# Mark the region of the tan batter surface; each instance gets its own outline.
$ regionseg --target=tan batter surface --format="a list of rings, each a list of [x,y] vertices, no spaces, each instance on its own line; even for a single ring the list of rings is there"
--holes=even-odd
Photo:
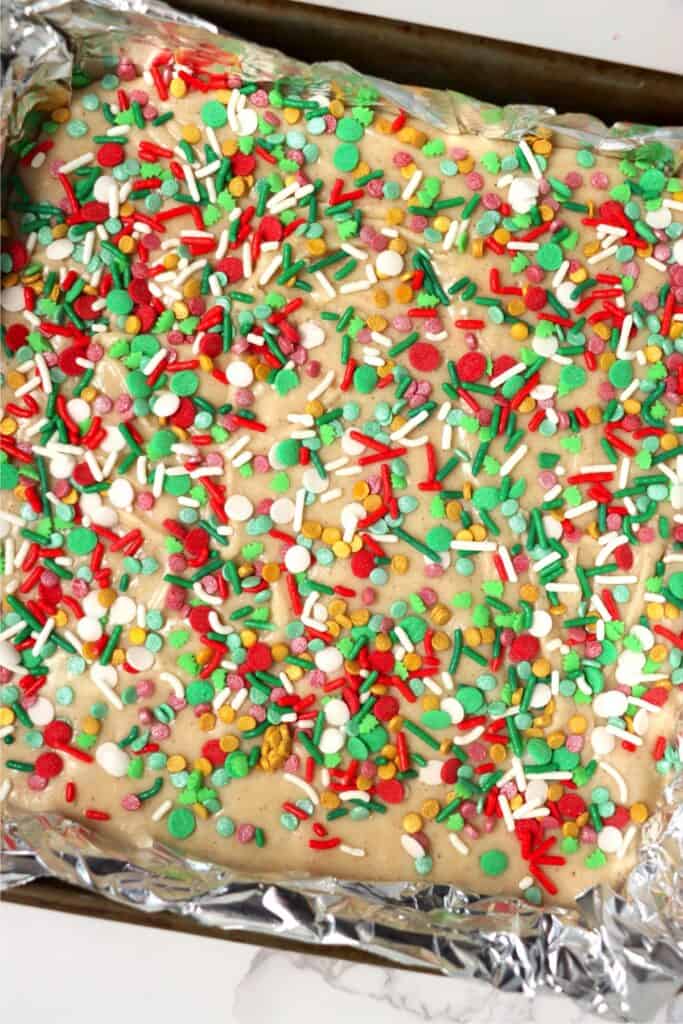
[[[379,471],[379,464],[358,468],[357,457],[373,451],[349,440],[348,430],[363,430],[379,402],[395,403],[395,385],[361,394],[354,387],[344,391],[341,334],[322,312],[342,315],[350,304],[367,329],[380,337],[352,343],[352,355],[360,366],[366,360],[379,368],[379,381],[396,366],[404,366],[416,380],[428,380],[437,408],[407,436],[407,486],[396,490],[396,497],[415,496],[420,506],[405,516],[403,528],[424,542],[428,531],[438,524],[450,528],[455,540],[495,545],[472,556],[475,570],[467,577],[454,567],[462,552],[450,551],[445,556],[446,570],[438,578],[425,575],[430,560],[396,536],[386,543],[388,581],[374,587],[375,597],[367,606],[358,598],[340,598],[321,593],[308,613],[333,639],[346,634],[351,622],[363,624],[363,612],[388,616],[392,604],[429,586],[436,593],[433,607],[421,613],[440,640],[434,646],[440,664],[429,672],[432,685],[414,704],[403,699],[399,691],[383,685],[372,687],[375,696],[390,693],[399,700],[399,714],[419,724],[423,713],[438,708],[442,699],[452,699],[459,686],[473,685],[479,674],[490,670],[463,656],[451,681],[440,674],[449,667],[454,629],[473,630],[470,608],[454,607],[453,596],[470,591],[474,607],[484,600],[483,582],[499,580],[494,556],[520,542],[526,552],[525,533],[514,530],[496,509],[491,514],[501,531],[494,537],[482,522],[472,497],[480,487],[496,487],[502,482],[500,474],[490,464],[472,473],[480,438],[457,424],[444,436],[444,420],[437,417],[444,402],[469,412],[462,399],[448,400],[440,384],[447,381],[446,358],[456,362],[468,351],[477,351],[494,360],[504,353],[518,360],[521,347],[547,352],[546,341],[532,331],[527,338],[515,337],[509,322],[492,323],[485,307],[453,295],[439,308],[440,329],[431,341],[423,319],[414,318],[409,328],[395,329],[394,320],[418,304],[418,287],[408,301],[397,298],[399,286],[410,288],[414,271],[412,257],[419,248],[427,251],[444,290],[463,277],[477,285],[478,295],[492,296],[489,274],[492,267],[499,271],[502,284],[524,293],[532,283],[522,269],[510,268],[515,253],[505,247],[523,233],[502,240],[502,255],[485,247],[474,226],[485,211],[480,204],[469,225],[469,239],[464,247],[445,243],[451,222],[461,218],[462,206],[442,209],[436,229],[441,240],[425,240],[407,206],[423,204],[415,196],[394,199],[372,197],[366,187],[352,210],[361,210],[363,227],[389,233],[390,251],[402,256],[400,272],[384,278],[377,251],[357,236],[347,239],[359,251],[357,266],[339,282],[332,275],[344,264],[341,261],[325,270],[332,296],[319,277],[301,275],[313,291],[298,290],[292,283],[276,284],[280,269],[265,281],[267,267],[283,245],[260,253],[249,276],[234,284],[217,287],[218,296],[229,295],[232,290],[253,295],[257,304],[274,291],[289,301],[304,298],[288,319],[301,338],[322,340],[308,351],[308,361],[317,360],[319,375],[312,377],[299,369],[299,382],[285,396],[257,368],[263,366],[261,347],[202,357],[204,365],[195,369],[200,383],[196,394],[216,406],[235,401],[236,387],[211,377],[212,366],[225,373],[233,363],[250,366],[255,375],[251,410],[268,427],[267,433],[233,426],[228,439],[170,454],[162,460],[167,468],[205,465],[208,453],[216,455],[221,474],[209,478],[225,488],[225,496],[242,496],[250,501],[253,520],[263,499],[288,497],[294,502],[302,489],[317,491],[303,513],[303,535],[313,539],[314,554],[324,530],[339,552],[330,565],[313,562],[305,576],[313,583],[357,589],[374,585],[352,573],[352,556],[364,546],[361,529],[351,530],[348,541],[343,536],[350,506],[358,519],[371,512],[361,484]],[[282,757],[273,759],[274,771],[259,767],[217,789],[222,810],[238,825],[249,823],[263,830],[265,846],[221,836],[216,831],[216,813],[196,812],[196,830],[187,840],[169,838],[167,814],[158,821],[152,816],[166,800],[175,800],[179,792],[170,784],[167,771],[146,768],[141,779],[113,778],[97,762],[84,763],[63,752],[64,770],[39,792],[27,786],[28,774],[3,767],[3,777],[11,782],[11,797],[17,807],[55,810],[82,817],[90,807],[111,815],[111,821],[93,826],[143,845],[153,836],[185,852],[249,871],[309,873],[376,880],[416,878],[412,857],[415,849],[400,842],[415,827],[434,863],[428,878],[488,893],[519,893],[519,883],[530,874],[516,837],[497,816],[489,819],[493,829],[487,833],[483,815],[471,819],[478,837],[457,833],[467,852],[455,847],[445,825],[434,821],[434,800],[437,810],[448,803],[454,788],[439,779],[439,766],[449,755],[451,744],[468,737],[456,725],[432,730],[441,747],[435,751],[413,734],[405,732],[410,750],[428,761],[419,778],[405,780],[405,797],[399,804],[388,804],[386,814],[353,821],[350,815],[328,822],[322,805],[293,832],[282,827],[283,802],[305,798],[305,793],[286,776]],[[164,673],[174,673],[176,688],[184,689],[194,676],[178,670],[178,652],[169,645],[167,636],[187,622],[187,608],[167,609],[168,583],[162,577],[169,572],[163,520],[178,517],[178,499],[168,494],[158,497],[151,509],[140,508],[137,495],[151,490],[136,463],[121,478],[113,468],[109,480],[129,479],[134,500],[112,510],[106,490],[100,496],[111,516],[99,520],[121,535],[136,528],[142,531],[144,544],[136,556],[158,559],[159,569],[148,576],[133,574],[127,596],[144,610],[161,610],[165,623],[157,631],[165,643],[149,668],[132,675],[127,669],[125,652],[136,644],[130,632],[135,623],[125,622],[111,666],[101,677],[111,684],[115,696],[142,679],[153,680],[154,696],[123,707],[104,696],[91,677],[98,674],[98,655],[87,648],[83,652],[86,670],[75,675],[68,673],[68,655],[59,650],[49,659],[49,675],[40,690],[39,724],[33,730],[45,727],[47,718],[55,716],[71,723],[75,734],[100,729],[90,755],[103,743],[118,743],[136,725],[146,727],[141,709],[157,707],[174,691]],[[529,170],[489,172],[492,153],[502,160],[515,154],[515,143],[438,131],[411,118],[392,132],[393,113],[378,112],[358,143],[361,162],[351,173],[340,172],[333,163],[340,140],[333,132],[309,137],[320,148],[315,162],[302,165],[298,187],[309,181],[323,180],[318,198],[319,223],[323,225],[320,244],[294,233],[285,240],[291,247],[291,262],[312,262],[340,247],[332,217],[324,214],[335,179],[343,178],[343,192],[354,190],[354,178],[381,169],[387,182],[398,182],[402,190],[417,170],[442,182],[437,201],[475,194],[465,181],[474,171],[485,179],[478,193],[497,195],[509,203],[510,183],[519,177],[532,182],[532,190],[539,187]],[[599,414],[606,404],[603,389],[612,358],[607,350],[575,391],[557,392],[564,364],[549,357],[541,368],[540,386],[516,412],[526,450],[509,472],[513,482],[526,480],[526,489],[519,499],[519,512],[526,518],[545,501],[551,488],[539,481],[539,453],[557,452],[561,460],[555,470],[561,488],[567,487],[566,478],[608,461],[600,442],[606,428]],[[576,715],[584,738],[581,760],[600,762],[590,782],[577,790],[590,805],[592,791],[604,786],[616,807],[624,807],[629,815],[622,834],[654,810],[663,777],[654,769],[653,748],[660,735],[670,740],[679,700],[672,690],[661,710],[644,709],[635,723],[630,712],[623,726],[641,742],[635,750],[624,749],[620,738],[613,735],[614,750],[592,750],[593,729],[598,726],[601,745],[605,740],[606,718],[597,715],[589,702],[578,706],[573,698],[548,691],[535,709],[531,730],[522,730],[523,739],[566,737],[576,729]],[[565,620],[586,615],[586,605],[577,584],[577,568],[592,569],[603,547],[595,504],[571,521],[578,537],[563,537],[568,553],[558,582],[575,586],[559,594],[560,610],[548,618],[550,600],[533,566],[517,572],[518,580],[505,582],[502,600],[517,610],[519,601],[532,595],[538,625],[540,682],[551,687],[551,672],[564,676],[563,657],[568,653]],[[660,665],[655,673],[649,665],[648,686],[671,690],[670,643],[651,632],[657,622],[675,634],[680,630],[677,607],[657,596],[648,595],[658,562],[676,550],[653,526],[653,539],[632,545],[633,566],[615,574],[627,578],[628,600],[617,605],[626,636],[644,618],[640,634]],[[354,423],[340,420],[345,435],[324,445],[320,457],[331,466],[323,483],[312,465],[287,468],[290,490],[278,495],[269,486],[275,469],[243,477],[229,454],[242,437],[251,456],[268,458],[276,442],[300,433],[306,433],[315,417],[354,401],[360,407]],[[84,137],[71,138],[62,122],[49,137],[54,143],[41,166],[20,166],[18,173],[31,200],[60,205],[65,193],[54,171],[58,164],[98,150],[92,139],[111,128],[100,112],[83,108],[84,96],[116,105],[116,92],[94,84],[74,93],[70,116],[88,125]],[[126,157],[134,159],[143,140],[174,149],[182,138],[197,139],[195,172],[205,165],[204,144],[209,143],[201,108],[210,98],[229,105],[231,90],[192,91],[174,101],[157,99],[153,84],[141,76],[120,84],[131,96],[139,89],[160,112],[172,110],[173,120],[142,130],[133,125],[125,135],[112,140],[125,142]],[[637,850],[637,836],[630,835],[628,850],[608,853],[604,867],[586,866],[596,842],[582,842],[575,853],[560,851],[560,839],[592,824],[585,817],[559,821],[546,835],[558,837],[549,854],[566,858],[566,864],[542,869],[552,879],[558,894],[545,898],[570,903],[578,892],[600,880],[618,885],[630,868]],[[270,583],[270,630],[258,634],[258,640],[272,647],[285,642],[285,627],[298,617],[293,611],[283,566],[287,544],[265,533],[250,538],[247,521],[228,517],[229,528],[220,547],[210,540],[223,561],[232,559],[239,568],[251,563],[240,552],[251,539],[265,544],[260,565],[281,567]],[[250,714],[248,696],[231,721],[229,712],[208,711],[201,720],[187,707],[170,726],[170,735],[159,742],[163,753],[184,758],[190,771],[207,740],[235,736],[238,748],[247,751],[264,739],[239,739],[252,723],[240,719]],[[571,202],[587,205],[598,220],[597,207],[610,198],[607,188],[595,188],[590,179],[602,172],[612,188],[623,180],[616,160],[596,155],[590,168],[577,166],[576,151],[530,135],[524,144],[549,161],[542,189],[550,193],[546,175],[562,183],[568,174],[581,174],[581,183],[571,188]],[[585,211],[543,209],[543,196],[537,197],[543,220],[554,218],[579,234],[563,257],[574,261],[563,276],[573,287],[598,273],[624,276],[624,263],[614,253],[593,266],[590,258],[600,251],[606,234],[582,223]],[[106,329],[96,335],[105,357],[96,361],[92,381],[81,398],[93,404],[100,393],[113,399],[127,394],[127,370],[108,348],[123,338],[132,341],[142,331],[132,319],[106,309],[99,312]],[[198,294],[202,265],[177,286],[172,279],[194,260],[171,261],[181,242],[148,253],[148,266],[166,262],[172,272],[157,285],[161,304],[175,314],[176,324],[188,316],[184,303]],[[645,240],[633,258],[640,274],[624,298],[615,304],[630,310],[668,282],[671,268],[676,265],[675,238],[670,244],[671,260],[656,260]],[[559,442],[573,433],[561,428],[553,437],[529,431],[526,424],[545,400],[558,411],[589,410],[590,424],[581,430],[582,449],[571,452]],[[444,486],[466,495],[451,504],[448,515],[435,519],[429,509],[434,493],[421,491],[416,484],[427,479],[426,444],[432,444],[439,469],[457,449],[462,458]],[[4,711],[0,733],[15,740],[3,748],[3,758],[32,764],[49,747],[33,748],[26,740],[27,730],[9,707]],[[423,374],[412,365],[407,350],[390,359],[387,350],[415,330],[439,351],[439,368]],[[30,284],[39,291],[52,270],[62,277],[72,269],[84,275],[84,266],[69,256],[51,259],[49,245],[35,239],[30,260],[41,268]],[[636,328],[627,343],[636,378],[658,361],[655,326]],[[47,395],[39,388],[30,392],[41,413],[14,419],[6,408],[0,431],[14,440],[39,443],[30,427],[42,416]],[[259,158],[254,174],[226,178],[239,209],[257,204],[257,180],[278,169]],[[247,649],[257,639],[230,615],[245,605],[245,594],[210,600],[218,621],[237,631]],[[613,491],[642,472],[676,471],[676,457],[648,471],[634,463],[622,469],[625,456],[618,451],[612,479],[603,484]],[[285,663],[273,665],[268,671],[279,677],[283,671],[293,692],[302,697],[311,692],[318,701],[323,690],[311,685],[310,674]],[[8,273],[3,281],[3,316],[6,329],[19,322],[33,327],[24,310],[15,308],[14,289],[22,276]],[[623,639],[616,641],[615,659],[604,667],[605,688],[609,692],[624,683],[629,663]],[[38,373],[35,363],[19,370],[8,360],[4,405],[22,400],[11,394]],[[101,416],[104,427],[111,433],[103,449],[94,449],[102,466],[120,433],[115,428],[122,417],[116,406]],[[158,775],[164,783],[159,793],[132,812],[120,806],[125,795],[145,790]],[[562,282],[553,284],[558,271],[542,272],[538,284],[565,306],[577,305]],[[314,820],[327,827],[328,835],[340,837],[344,847],[321,851],[309,847]],[[682,412],[675,398],[664,397],[666,408],[661,425],[667,437],[659,452],[678,443],[671,421]],[[495,878],[482,871],[480,857],[487,850],[500,850],[509,857],[508,868]],[[169,421],[151,413],[137,416],[132,421],[146,444]],[[382,723],[390,732],[384,752],[386,779],[396,773],[396,734],[401,720]],[[282,122],[276,131],[307,130],[300,111],[286,106],[274,111]],[[653,524],[663,516],[670,525],[673,538],[679,498],[672,493],[660,500]],[[286,749],[300,756],[300,766],[293,774],[303,779],[306,755],[293,722],[286,731]],[[165,341],[168,331],[156,337],[182,361],[197,357],[196,332],[187,343],[172,345]],[[190,216],[167,221],[163,244],[197,228]],[[119,591],[122,554],[107,551],[103,564],[112,569],[110,604]],[[21,483],[4,494],[3,510],[17,517],[25,503]],[[673,204],[661,221],[683,220],[682,193],[674,188],[662,194]],[[230,124],[215,128],[225,157],[235,153],[236,134]],[[503,451],[507,437],[494,437],[486,456],[502,466],[515,450]],[[412,653],[378,630],[376,642],[381,650],[393,650],[399,661]],[[76,618],[65,605],[57,629],[85,643],[76,630]],[[311,783],[324,804],[329,793],[327,771],[317,766]],[[555,802],[564,791],[562,780],[548,780],[535,809],[545,809],[552,785]],[[538,325],[538,311],[527,310],[522,294],[512,314],[529,325]],[[645,394],[635,388],[619,406],[638,416]],[[544,512],[547,529],[561,539],[564,505],[556,513]],[[506,680],[507,662],[493,670],[497,685],[485,698],[498,699]],[[421,148],[428,139],[444,139],[444,156],[426,156]],[[454,160],[459,172],[447,177],[438,168],[454,149],[464,152]],[[673,316],[665,343],[672,349],[681,333],[681,317]],[[6,526],[15,551],[22,546],[21,528],[12,519]],[[365,282],[373,267],[375,281],[365,290],[344,292],[342,286],[351,282]],[[18,568],[5,579],[6,594],[16,588],[27,575]],[[104,701],[109,710],[99,726],[93,725],[92,704]],[[64,707],[55,700],[60,686],[73,688],[73,703]],[[490,664],[492,641],[479,629],[479,649]],[[388,433],[401,430],[407,409],[400,409],[391,418]],[[229,227],[228,213],[206,230],[217,237]],[[27,240],[10,202],[9,217],[15,237]],[[337,120],[354,116],[339,98],[332,101]],[[143,200],[121,200],[121,210],[146,212]],[[458,320],[485,320],[485,327],[468,330],[455,325]],[[196,631],[182,651],[206,650]],[[60,444],[56,434],[48,441],[48,470]],[[358,660],[344,664],[348,674],[368,676]],[[67,551],[69,568],[88,563],[89,558]],[[49,340],[56,353],[68,346],[69,340],[57,334]],[[85,509],[86,521],[98,520],[97,497]],[[71,455],[74,467],[83,460],[85,448],[79,445]],[[65,783],[75,784],[76,800],[67,803]],[[144,226],[133,231],[133,249],[144,239]],[[605,614],[598,610],[599,624],[590,626],[603,636]],[[290,536],[296,533],[290,521],[275,527]],[[407,167],[397,166],[394,155],[408,153]],[[422,644],[416,644],[417,668],[426,656]],[[505,751],[499,767],[508,773],[511,762]],[[318,384],[331,373],[329,384],[318,398]],[[473,396],[482,406],[493,408],[489,397]],[[177,148],[173,157],[182,167],[188,162]],[[163,198],[162,211],[179,202],[175,198]],[[668,561],[665,568],[665,581],[678,567]],[[475,526],[469,528],[459,518],[466,511]],[[107,608],[102,609],[103,631],[108,635]],[[69,400],[72,380],[59,387]],[[209,309],[217,300],[211,293],[203,297]],[[344,665],[329,674],[328,680],[344,674]],[[242,244],[227,255],[243,258]],[[74,502],[77,491],[70,487],[66,501]],[[532,265],[538,250],[525,250]],[[307,216],[307,208],[294,206],[297,215]],[[282,188],[295,179],[284,172]],[[207,505],[199,511],[203,518],[212,515]],[[501,294],[504,310],[513,297]],[[127,453],[124,448],[114,460],[116,466]],[[592,327],[584,328],[587,338],[596,337]],[[602,307],[598,299],[586,316]],[[389,442],[393,447],[404,444],[400,437]],[[590,484],[581,485],[581,503]],[[608,582],[592,588],[599,595]],[[617,435],[640,448],[627,434]],[[21,600],[38,597],[38,588]],[[574,354],[568,361],[586,365]],[[65,593],[70,593],[68,579],[62,582]],[[254,307],[234,304],[235,311]],[[139,66],[140,55],[128,55]],[[96,253],[101,239],[92,241]]]

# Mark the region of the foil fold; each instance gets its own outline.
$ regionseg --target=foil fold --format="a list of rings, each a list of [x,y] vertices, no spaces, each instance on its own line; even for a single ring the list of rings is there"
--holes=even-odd
[[[573,908],[544,910],[517,899],[485,897],[449,886],[423,883],[368,883],[286,874],[254,877],[184,856],[157,842],[143,849],[124,846],[58,814],[28,813],[7,803],[3,808],[0,855],[0,891],[50,876],[151,914],[168,910],[210,927],[278,936],[320,946],[347,946],[371,952],[406,966],[430,967],[448,975],[479,978],[502,990],[530,995],[542,989],[564,993],[582,1007],[614,1020],[646,1021],[672,1002],[683,985],[683,773],[666,786],[658,811],[644,829],[638,860],[620,894],[601,886],[584,891]],[[376,105],[395,112],[399,107],[439,128],[515,140],[530,132],[553,132],[563,145],[582,146],[617,155],[649,143],[683,145],[683,128],[618,124],[608,127],[594,117],[575,114],[557,115],[552,108],[516,105],[497,108],[456,92],[419,89],[364,76],[342,63],[307,65],[272,50],[219,34],[213,25],[154,0],[13,0],[2,12],[3,74],[0,95],[0,140],[14,142],[30,130],[31,119],[66,102],[74,67],[106,70],[124,45],[138,44],[192,51],[208,62],[238,68],[243,77],[263,82],[286,79],[299,91],[328,94],[339,88],[351,100],[370,85],[377,93]]]

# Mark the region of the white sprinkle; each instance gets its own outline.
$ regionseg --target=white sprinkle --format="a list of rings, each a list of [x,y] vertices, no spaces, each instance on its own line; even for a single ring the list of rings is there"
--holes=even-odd
[[[263,285],[267,284],[277,271],[281,265],[283,261],[282,253],[278,252],[259,278],[259,285],[263,286]]]
[[[613,256],[618,250],[619,246],[614,244],[588,258],[587,262],[592,265],[599,263]]]
[[[624,804],[628,802],[628,789],[625,781],[622,775],[610,763],[603,761],[598,761],[598,767],[611,776],[617,785],[619,799],[620,803]]]
[[[368,260],[368,253],[356,247],[349,243],[343,243],[340,248],[349,255],[358,260]]]
[[[596,583],[609,586],[616,585],[631,585],[638,582],[638,577],[635,575],[617,575],[609,574],[607,575],[596,575],[594,578]]]
[[[562,555],[558,552],[552,551],[536,562],[532,564],[531,568],[536,572],[540,572],[557,561],[562,559]]]
[[[442,247],[444,252],[449,252],[452,248],[455,241],[459,225],[458,220],[453,220],[449,226],[445,235]]]
[[[266,204],[268,210],[271,210],[281,204],[285,200],[294,195],[299,187],[298,182],[293,182],[278,192],[269,199]]]
[[[94,684],[113,706],[119,711],[123,710],[123,704],[120,698],[110,686],[103,679],[98,678],[96,674],[92,674],[91,678]]]
[[[208,164],[199,170],[195,172],[195,179],[201,179],[215,173],[220,168],[221,160],[219,159]]]
[[[314,275],[329,298],[334,298],[336,295],[336,291],[322,271],[316,271]]]
[[[593,500],[590,500],[568,510],[564,514],[566,519],[572,519],[594,510],[597,506],[597,501]]]
[[[451,550],[474,552],[490,552],[495,551],[497,546],[494,542],[478,541],[469,541],[453,540],[450,545]]]
[[[408,653],[412,653],[415,648],[407,634],[400,626],[395,626],[395,633],[399,641],[403,647]]]
[[[424,410],[416,416],[408,420],[399,428],[390,434],[391,441],[401,440],[414,430],[414,429],[428,418],[429,414],[428,410]]]
[[[225,687],[217,693],[213,699],[212,704],[214,711],[218,711],[229,699],[232,692],[229,687]]]
[[[513,832],[515,828],[515,825],[509,802],[504,794],[500,793],[498,797],[498,803],[500,807],[505,825],[508,832]]]
[[[335,375],[333,370],[330,370],[318,384],[308,393],[307,398],[308,401],[313,401],[323,395],[333,381]]]
[[[295,500],[295,509],[292,527],[296,534],[301,529],[303,518],[306,492],[304,488],[297,489]]]
[[[534,178],[539,181],[542,177],[542,172],[531,149],[526,141],[523,139],[519,141],[519,148],[524,155]]]
[[[606,725],[606,731],[618,738],[637,746],[642,746],[643,740],[636,735],[628,732],[610,724]]]
[[[48,394],[52,392],[53,388],[47,365],[44,357],[41,353],[37,353],[35,357],[35,364],[39,374],[43,390]]]
[[[423,177],[423,170],[417,169],[412,175],[404,189],[402,195],[402,200],[407,200],[411,198],[417,189]]]
[[[161,820],[171,809],[173,805],[173,801],[170,799],[166,799],[155,809],[151,816],[151,821],[157,822]]]
[[[308,783],[306,781],[291,773],[285,772],[283,776],[285,780],[301,789],[311,800],[315,805],[319,805],[319,799],[317,791]],[[365,794],[363,795],[369,798],[369,794]]]
[[[628,314],[624,319],[621,329],[616,353],[617,357],[622,359],[627,358],[633,358],[633,355],[627,355],[627,351],[629,340],[629,336],[632,328],[633,318],[631,314]]]
[[[88,152],[62,165],[59,170],[59,174],[67,175],[74,171],[91,163],[94,158],[94,153]]]
[[[201,200],[200,194],[196,182],[193,170],[189,164],[184,163],[182,166],[183,173],[191,196],[196,202],[200,202]]]
[[[55,624],[54,618],[49,617],[40,631],[33,646],[32,653],[34,656],[38,656],[43,649],[49,638],[54,628]]]
[[[11,639],[25,628],[25,622],[22,620],[3,630],[0,634],[0,642]]]
[[[485,730],[485,726],[477,726],[465,734],[458,737],[458,745],[468,745],[478,739],[482,735]]]
[[[524,458],[528,451],[528,444],[521,444],[509,457],[500,468],[499,472],[501,477],[507,476],[514,467]]]
[[[178,677],[172,673],[168,672],[160,672],[160,678],[162,681],[167,682],[173,691],[174,695],[179,699],[183,699],[185,695],[185,689],[182,683]]]
[[[629,826],[624,834],[620,850],[619,850],[617,855],[618,859],[623,859],[634,839],[638,830],[635,824],[628,825]]]
[[[198,259],[182,270],[181,273],[176,276],[174,285],[179,286],[183,283],[196,272],[203,269],[207,264],[207,259]]]
[[[12,788],[12,783],[9,778],[5,778],[0,784],[0,803],[2,803],[6,800],[10,793]],[[4,735],[8,735],[8,733],[3,732]]]
[[[498,549],[498,553],[501,559],[508,581],[513,582],[517,582],[518,578],[510,555],[508,550],[504,545],[500,545]]]
[[[350,282],[341,286],[340,291],[341,294],[350,294],[367,291],[372,287],[373,282],[366,280],[362,280],[358,281]]]
[[[570,265],[569,260],[564,260],[556,272],[552,280],[552,286],[555,290],[562,284]]]
[[[340,851],[348,855],[355,857],[361,857],[365,856],[365,851],[361,848],[352,847],[342,843],[339,847]]]
[[[527,787],[527,780],[524,771],[523,765],[520,759],[517,755],[513,755],[511,760],[513,777],[514,777],[517,788],[520,792],[524,792]]]
[[[458,837],[456,833],[450,831],[449,835],[449,839],[454,848],[460,853],[465,856],[469,854],[469,849],[465,843]]]
[[[550,809],[546,807],[535,807],[529,804],[530,805],[524,805],[514,812],[513,816],[515,820],[523,820],[546,817],[550,815]]]
[[[228,461],[230,461],[241,451],[248,445],[250,438],[248,433],[237,439],[225,452],[225,456]]]
[[[495,388],[507,381],[517,374],[522,373],[526,370],[526,365],[520,362],[519,361],[490,380],[490,386]]]
[[[216,259],[222,259],[227,251],[229,240],[228,229],[223,229],[220,235],[215,254]]]

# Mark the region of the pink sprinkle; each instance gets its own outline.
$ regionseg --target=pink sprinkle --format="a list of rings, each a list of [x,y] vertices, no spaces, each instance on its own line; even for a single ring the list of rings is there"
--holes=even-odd
[[[113,404],[110,398],[105,395],[98,395],[93,402],[93,408],[95,413],[99,415],[105,415],[111,411]]]
[[[534,264],[526,268],[525,275],[531,283],[539,284],[543,280],[544,274],[542,268]]]
[[[468,750],[471,760],[477,763],[483,762],[486,758],[488,754],[488,749],[486,745],[480,742],[474,742],[469,745]]]
[[[41,791],[46,788],[48,781],[47,779],[33,772],[28,778],[27,783],[29,788],[34,791]]]
[[[64,498],[71,490],[68,480],[55,480],[52,488],[54,493],[57,498]]]
[[[473,191],[478,191],[482,189],[484,185],[484,177],[478,172],[474,171],[467,174],[465,181],[468,188]]]
[[[137,682],[136,685],[136,692],[139,698],[144,699],[151,697],[155,691],[155,683],[150,679],[145,679]]]
[[[86,358],[93,362],[97,362],[101,360],[104,354],[104,349],[100,344],[94,343],[90,343],[86,349]]]
[[[124,796],[121,801],[121,805],[124,810],[131,811],[135,811],[139,810],[142,804],[138,796],[132,793],[129,793]]]
[[[155,503],[154,495],[150,492],[140,492],[136,497],[135,505],[142,511],[148,511],[152,509]]]
[[[249,823],[238,826],[236,834],[238,841],[243,844],[247,844],[253,840],[255,835],[255,827]]]
[[[435,563],[428,563],[424,569],[424,573],[427,578],[433,579],[441,577],[445,571],[442,565]]]
[[[71,591],[74,596],[80,600],[88,593],[88,586],[85,580],[74,580],[71,586]]]

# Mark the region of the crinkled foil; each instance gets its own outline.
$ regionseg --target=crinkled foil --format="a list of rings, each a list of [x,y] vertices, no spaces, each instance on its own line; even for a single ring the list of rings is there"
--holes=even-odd
[[[666,786],[659,809],[645,828],[639,859],[620,894],[601,886],[588,889],[571,909],[540,910],[516,899],[482,897],[447,886],[418,883],[377,884],[273,875],[256,878],[182,856],[158,842],[143,850],[125,847],[57,814],[30,814],[7,805],[3,827],[0,884],[6,888],[51,876],[153,914],[167,909],[208,926],[275,935],[319,945],[339,945],[371,951],[407,966],[433,967],[448,975],[477,977],[504,991],[531,994],[541,989],[563,992],[582,1006],[612,1019],[645,1021],[672,1000],[683,985],[683,774]],[[683,127],[656,128],[621,123],[611,127],[584,115],[558,115],[550,108],[515,105],[499,109],[454,92],[419,89],[366,77],[341,64],[306,65],[274,51],[220,35],[212,25],[151,0],[38,0],[6,6],[2,16],[3,78],[0,99],[0,136],[5,140],[21,137],[35,112],[63,105],[73,66],[105,69],[123,46],[137,43],[190,51],[222,66],[238,66],[245,78],[269,81],[287,76],[298,91],[327,92],[340,87],[349,99],[370,84],[379,92],[378,105],[395,110],[400,107],[436,126],[501,138],[518,138],[528,132],[552,131],[565,145],[586,146],[618,154],[649,141],[683,144]]]

